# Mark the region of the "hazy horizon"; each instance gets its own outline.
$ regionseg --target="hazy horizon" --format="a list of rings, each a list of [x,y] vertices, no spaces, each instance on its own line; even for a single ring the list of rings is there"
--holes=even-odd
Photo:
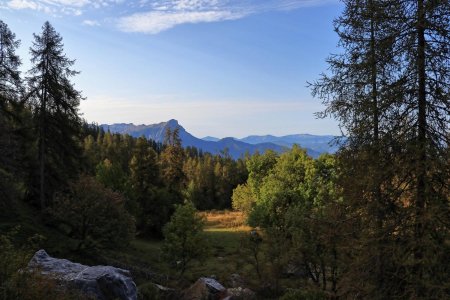
[[[48,19],[63,38],[64,48],[68,57],[76,60],[74,68],[82,72],[73,78],[76,86],[88,100],[81,102],[80,111],[89,122],[151,124],[177,118],[195,136],[240,137],[251,135],[282,135],[300,133],[340,135],[337,123],[332,119],[317,120],[313,114],[324,109],[320,102],[312,97],[306,83],[316,80],[327,68],[326,57],[337,52],[337,36],[333,31],[332,21],[341,13],[342,5],[336,0],[284,0],[250,1],[180,0],[148,1],[70,1],[14,0],[0,2],[1,17],[22,42],[18,52],[23,62],[22,70],[29,70],[29,50],[33,33],[39,33],[44,22]]]

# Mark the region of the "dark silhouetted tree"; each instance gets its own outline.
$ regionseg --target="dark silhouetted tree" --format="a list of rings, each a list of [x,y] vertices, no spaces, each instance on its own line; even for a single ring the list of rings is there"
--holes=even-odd
[[[74,87],[69,79],[79,73],[71,69],[75,61],[67,58],[63,51],[62,37],[58,34],[49,22],[45,22],[40,35],[34,35],[33,45],[30,49],[32,66],[29,72],[30,76],[27,79],[29,87],[29,97],[33,106],[37,133],[39,151],[38,158],[39,163],[38,182],[38,190],[40,206],[44,209],[55,190],[65,185],[70,178],[76,175],[80,166],[79,161],[81,151],[79,142],[80,126],[80,119],[78,113],[78,107],[82,96]]]

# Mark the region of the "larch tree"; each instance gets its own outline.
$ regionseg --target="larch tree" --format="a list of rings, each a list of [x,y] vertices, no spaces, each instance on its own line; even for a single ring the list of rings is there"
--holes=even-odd
[[[400,23],[395,45],[396,59],[401,65],[399,72],[399,82],[401,101],[398,106],[398,113],[395,117],[403,125],[403,131],[406,137],[406,153],[402,163],[409,168],[405,175],[410,183],[406,191],[408,214],[415,232],[410,236],[407,244],[412,263],[412,267],[407,274],[407,293],[418,299],[428,299],[448,295],[449,290],[448,277],[450,273],[448,262],[450,249],[446,241],[450,239],[449,188],[450,176],[448,165],[448,155],[450,122],[450,1],[442,1],[417,0],[418,1],[401,1],[401,9],[398,16]]]
[[[28,96],[33,106],[38,142],[38,160],[39,170],[37,176],[39,182],[37,187],[41,209],[46,207],[48,199],[52,197],[55,190],[64,186],[70,177],[77,173],[79,166],[77,160],[82,153],[78,142],[81,124],[78,112],[78,107],[82,97],[80,92],[76,90],[70,78],[79,73],[71,69],[75,61],[70,59],[64,54],[62,38],[48,21],[43,24],[41,35],[34,34],[33,45],[30,49],[32,66],[27,79],[29,87]]]
[[[129,165],[130,173],[129,179],[131,185],[133,205],[137,206],[133,210],[137,220],[137,229],[141,232],[145,234],[155,231],[156,224],[154,216],[158,214],[158,209],[162,209],[156,198],[156,188],[159,182],[159,169],[156,152],[150,147],[150,143],[143,137],[137,139]]]
[[[179,127],[177,127],[172,130],[168,127],[167,129],[164,142],[165,147],[161,154],[161,174],[164,181],[165,179],[165,183],[171,191],[180,191],[182,187],[184,180],[183,164],[185,156],[184,150],[183,150],[180,137],[179,136]]]
[[[335,23],[343,53],[329,58],[331,75],[323,75],[321,79],[313,84],[313,94],[322,99],[327,108],[320,116],[334,116],[339,122],[348,137],[345,150],[341,152],[345,167],[344,176],[351,181],[344,186],[344,193],[354,205],[354,210],[364,225],[359,228],[364,232],[357,237],[363,246],[359,256],[353,259],[358,265],[353,270],[362,270],[360,286],[354,292],[374,298],[411,297],[419,299],[439,297],[449,291],[444,278],[449,275],[448,258],[448,246],[441,241],[449,240],[449,208],[448,203],[449,185],[448,155],[450,114],[449,94],[450,78],[450,3],[446,1],[409,0],[399,1],[367,0],[346,0],[343,14]]]

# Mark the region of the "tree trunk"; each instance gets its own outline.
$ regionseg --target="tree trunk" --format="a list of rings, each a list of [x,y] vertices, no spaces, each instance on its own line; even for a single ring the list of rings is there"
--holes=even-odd
[[[413,273],[417,281],[415,284],[415,294],[416,298],[424,298],[424,292],[422,284],[423,270],[423,236],[424,226],[423,221],[425,213],[426,193],[426,165],[427,161],[426,148],[426,130],[427,126],[426,113],[426,90],[425,49],[426,45],[425,40],[425,9],[423,0],[417,0],[417,40],[418,44],[417,55],[418,89],[418,120],[417,125],[418,129],[417,144],[417,181],[415,207],[415,241],[416,245],[414,255],[415,260]]]
[[[39,129],[39,169],[39,173],[40,187],[39,191],[41,212],[45,209],[46,205],[45,200],[45,142],[46,128],[45,124],[46,116],[46,104],[47,100],[46,89],[44,86],[42,93],[42,99],[40,116]]]

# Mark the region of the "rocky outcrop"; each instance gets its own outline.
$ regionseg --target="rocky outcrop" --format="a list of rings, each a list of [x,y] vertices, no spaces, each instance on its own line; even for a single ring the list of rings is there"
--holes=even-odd
[[[137,291],[136,286],[131,277],[129,271],[109,266],[87,266],[64,259],[59,259],[51,257],[43,250],[38,250],[28,264],[28,268],[39,272],[43,275],[52,277],[57,280],[62,285],[68,288],[74,288],[79,290],[85,294],[100,300],[120,299],[123,300],[137,300]]]

